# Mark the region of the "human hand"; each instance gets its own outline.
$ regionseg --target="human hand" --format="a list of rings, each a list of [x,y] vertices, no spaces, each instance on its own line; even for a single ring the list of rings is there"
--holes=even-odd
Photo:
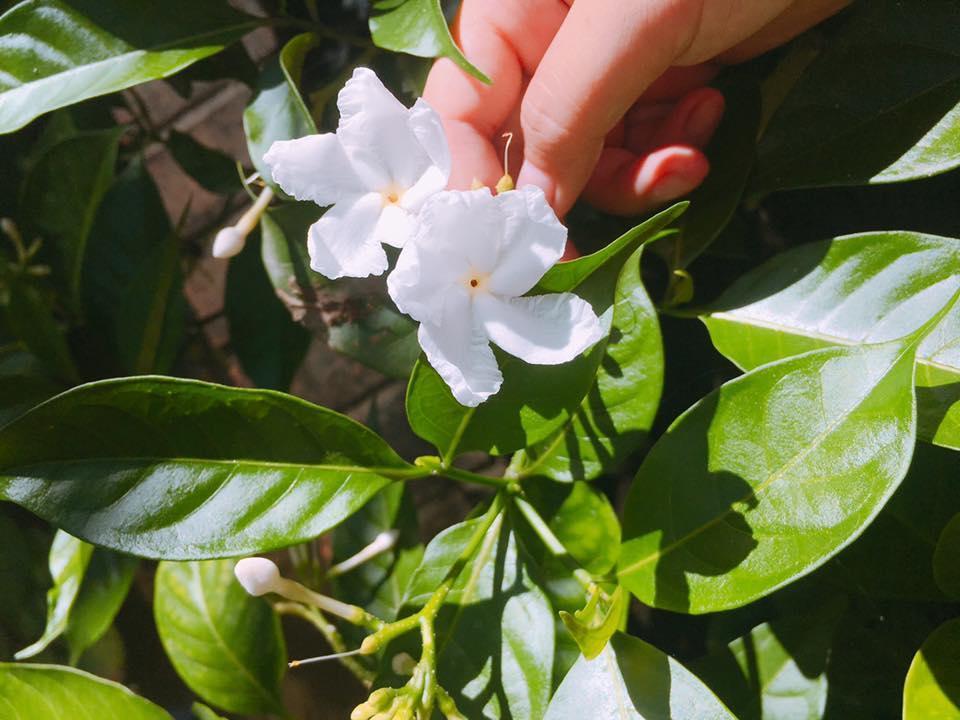
[[[501,154],[503,132],[517,132],[510,150],[510,166],[521,168],[516,183],[540,185],[559,215],[564,215],[581,194],[599,209],[618,214],[635,214],[688,193],[706,177],[709,163],[701,151],[715,130],[725,109],[722,94],[706,86],[722,64],[742,61],[776,47],[845,6],[851,0],[576,0],[464,0],[452,32],[467,57],[494,80],[489,87],[468,76],[448,59],[439,59],[431,70],[423,97],[441,114],[454,158],[451,187],[465,189],[475,178],[492,187],[503,173]]]

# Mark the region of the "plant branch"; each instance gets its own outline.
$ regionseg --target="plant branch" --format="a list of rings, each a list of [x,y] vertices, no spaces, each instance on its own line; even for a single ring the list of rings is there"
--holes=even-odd
[[[579,564],[553,532],[547,523],[538,512],[528,501],[521,497],[514,497],[514,503],[520,512],[551,554],[562,562],[588,593],[592,593],[598,588],[591,574]]]

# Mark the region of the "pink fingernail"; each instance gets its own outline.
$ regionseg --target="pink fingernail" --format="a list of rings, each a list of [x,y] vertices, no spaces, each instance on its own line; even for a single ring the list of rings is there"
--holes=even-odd
[[[674,173],[665,175],[657,180],[649,192],[649,196],[652,202],[663,203],[671,201],[689,192],[696,183],[687,175],[679,173]]]

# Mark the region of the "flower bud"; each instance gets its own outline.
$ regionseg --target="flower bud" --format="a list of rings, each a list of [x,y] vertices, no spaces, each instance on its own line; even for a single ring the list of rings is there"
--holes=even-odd
[[[237,562],[234,571],[238,581],[250,595],[259,596],[275,591],[281,579],[278,567],[268,559],[259,557],[243,558]]]
[[[222,228],[218,233],[215,238],[212,249],[212,254],[214,257],[224,259],[232,257],[240,253],[244,249],[246,238],[246,234],[234,226]]]

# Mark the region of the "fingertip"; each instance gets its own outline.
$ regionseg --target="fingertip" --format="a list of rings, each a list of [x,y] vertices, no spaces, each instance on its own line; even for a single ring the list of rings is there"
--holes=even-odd
[[[672,201],[689,193],[699,185],[709,172],[709,161],[697,148],[677,145],[665,148],[640,156],[623,149],[612,149],[605,150],[583,196],[598,209],[618,215],[633,215]]]
[[[543,191],[547,200],[559,216],[562,216],[568,208],[565,208],[562,213],[556,204],[557,196],[557,184],[554,178],[549,174],[532,163],[527,159],[523,164],[517,178],[516,187],[520,188],[531,185],[538,187]]]

